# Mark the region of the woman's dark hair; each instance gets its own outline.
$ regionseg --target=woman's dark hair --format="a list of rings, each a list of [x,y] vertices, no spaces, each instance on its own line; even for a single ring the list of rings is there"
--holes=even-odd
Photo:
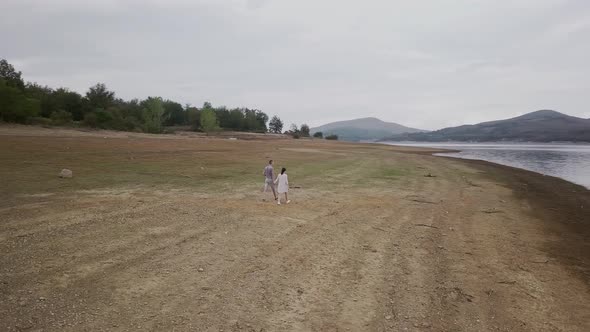
[[[286,168],[282,168],[281,173],[282,175],[286,170]]]

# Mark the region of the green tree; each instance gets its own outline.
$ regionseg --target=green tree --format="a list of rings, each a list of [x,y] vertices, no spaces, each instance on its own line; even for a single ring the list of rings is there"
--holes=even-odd
[[[165,110],[163,104],[162,98],[158,97],[150,97],[141,103],[144,107],[143,115],[144,127],[144,131],[151,133],[160,133],[162,130],[162,125],[165,119]]]
[[[199,129],[200,127],[200,115],[201,111],[199,109],[195,107],[191,107],[190,105],[186,105],[185,107],[187,115],[188,123],[191,127],[195,131]]]
[[[253,110],[246,109],[245,113],[243,130],[248,131],[256,131],[258,128],[258,121],[256,116],[256,112]]]
[[[309,137],[310,135],[310,129],[308,125],[306,124],[302,124],[300,128],[300,133],[302,137]]]
[[[123,110],[118,107],[120,106],[113,106],[104,111],[109,115],[110,119],[106,125],[109,129],[119,130],[120,131],[129,130],[126,124],[125,118]]]
[[[104,129],[113,129],[113,117],[111,113],[105,110],[98,108],[100,109],[96,109],[92,112],[85,114],[84,123],[89,126]]]
[[[25,87],[25,94],[30,98],[38,99],[41,103],[41,116],[50,118],[54,112],[62,110],[72,113],[73,119],[78,121],[83,119],[83,99],[81,95],[75,92],[70,91],[65,88],[61,88],[54,90],[49,87],[40,85],[36,83],[27,83]]]
[[[25,85],[24,92],[27,97],[35,99],[40,101],[40,114],[41,116],[49,118],[53,112],[58,111],[59,109],[52,97],[53,91],[50,87],[40,85],[36,83],[30,83],[30,82]]]
[[[213,109],[211,108],[206,108],[201,111],[200,118],[200,124],[201,130],[202,130],[207,133],[214,131],[219,129],[219,126],[216,115]]]
[[[165,119],[166,117],[165,125],[169,126],[180,125],[186,124],[187,120],[185,109],[179,103],[169,100],[163,101],[163,105],[165,112]]]
[[[7,85],[4,79],[0,78],[0,119],[7,122],[28,123],[32,117],[37,116],[40,112],[40,102],[36,99],[26,97],[20,89],[16,87]]]
[[[277,115],[273,116],[269,123],[269,129],[271,133],[275,133],[279,134],[282,133],[283,126],[283,122],[282,121]]]
[[[106,109],[114,104],[115,100],[115,93],[108,90],[105,84],[101,83],[97,83],[97,84],[89,88],[86,94],[86,98],[90,109],[98,109],[96,108]]]
[[[235,109],[230,110],[229,115],[229,127],[233,130],[241,130],[244,126],[244,114],[241,109],[237,108]]]
[[[291,135],[293,138],[298,139],[301,137],[300,131],[297,125],[295,124],[291,124],[290,130],[287,133]]]
[[[56,106],[58,110],[64,110],[72,114],[72,119],[78,121],[82,120],[84,115],[83,110],[83,98],[79,93],[71,91],[65,88],[60,88],[52,92],[52,97],[54,105]]]
[[[313,135],[314,138],[323,138],[323,133],[321,132],[315,132]]]
[[[0,78],[0,119],[7,121],[12,116],[8,114],[13,111],[13,107],[18,100],[24,97],[21,91],[17,88],[12,86],[8,86],[3,78]]]
[[[230,112],[225,106],[221,106],[219,107],[213,108],[215,112],[219,127],[226,128],[231,128],[230,119]]]
[[[15,112],[16,110],[15,117],[16,115],[15,122],[25,123],[29,123],[30,119],[38,115],[40,111],[40,103],[38,100],[30,98],[24,98],[19,101],[15,107]]]
[[[267,132],[268,129],[266,124],[269,120],[269,118],[267,114],[259,110],[255,110],[257,122],[258,122],[258,126],[256,130],[262,132]]]
[[[13,66],[4,59],[0,59],[0,79],[4,80],[6,85],[12,87],[16,88],[22,91],[24,90],[25,86],[23,79],[21,77],[22,73],[20,71],[16,71]]]
[[[123,117],[126,118],[132,118],[138,121],[143,118],[143,111],[144,107],[138,99],[133,99],[129,101],[119,100],[116,101],[116,107],[120,110]]]

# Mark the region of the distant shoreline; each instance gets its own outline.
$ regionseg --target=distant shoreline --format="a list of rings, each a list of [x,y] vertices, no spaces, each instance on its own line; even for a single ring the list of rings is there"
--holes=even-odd
[[[375,143],[390,145],[403,146],[408,146],[403,144],[425,145],[425,146],[434,144],[437,145],[475,145],[473,144],[482,145],[504,144],[508,145],[512,144],[517,145],[582,145],[590,145],[590,142],[572,141],[546,141],[548,142],[540,141],[474,141],[434,141],[430,142],[424,141],[376,141]]]
[[[461,152],[459,149],[458,151],[454,151],[438,153],[432,153],[433,156],[452,159],[465,161],[491,164],[495,166],[504,167],[512,170],[516,170],[529,172],[539,176],[546,177],[551,177],[557,179],[579,186],[583,187],[585,189],[590,191],[590,187],[586,187],[585,185],[571,181],[565,178],[548,174],[544,174],[536,171],[518,167],[499,163],[491,161],[480,159],[465,158],[463,157],[451,155],[443,155],[446,153],[456,153]]]
[[[590,144],[572,143],[574,144],[562,143],[533,143],[535,142],[519,143],[515,142],[509,143],[504,142],[474,143],[459,143],[441,142],[430,145],[428,143],[416,142],[406,142],[412,144],[392,144],[393,142],[383,143],[385,142],[380,142],[380,144],[389,145],[399,147],[419,147],[440,149],[445,151],[431,153],[435,156],[470,161],[484,162],[500,166],[507,167],[517,170],[522,170],[534,173],[544,177],[554,177],[585,188],[586,190],[590,190],[590,185],[579,183],[567,178],[552,174],[545,174],[532,169],[505,164],[500,162],[477,158],[478,157],[469,158],[459,155],[444,155],[446,154],[466,152],[470,150],[461,150],[459,145],[487,147],[497,145],[509,145],[513,144],[517,146],[528,147],[539,147],[564,146],[590,146]],[[443,148],[448,144],[449,146],[458,145],[456,149],[447,149]]]
[[[538,180],[549,180],[555,185],[560,186],[559,182],[562,182],[561,185],[566,184],[569,186],[573,186],[578,188],[575,190],[585,191],[590,194],[590,189],[582,185],[557,176],[547,175],[537,172],[521,168],[497,163],[484,160],[472,159],[461,158],[449,156],[445,156],[433,154],[433,156],[465,162],[469,164],[477,167],[481,167],[481,166],[498,168],[500,170],[504,172],[511,172],[520,177],[529,179],[529,177],[538,177]]]

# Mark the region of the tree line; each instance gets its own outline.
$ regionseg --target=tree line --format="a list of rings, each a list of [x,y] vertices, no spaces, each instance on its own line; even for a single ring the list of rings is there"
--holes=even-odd
[[[292,124],[290,129],[284,133],[292,136],[292,137],[297,139],[303,137],[310,137],[322,139],[333,140],[338,140],[338,135],[332,134],[324,136],[323,132],[316,132],[311,135],[310,132],[310,127],[306,124],[302,124],[299,128],[296,124]]]
[[[207,101],[200,108],[189,105],[184,106],[177,102],[159,97],[149,97],[144,100],[124,100],[119,98],[102,83],[95,84],[83,95],[65,88],[55,89],[35,83],[24,82],[21,71],[17,71],[3,58],[0,62],[0,120],[15,123],[49,125],[75,125],[114,130],[160,133],[170,126],[188,126],[197,131],[227,130],[257,132],[282,132],[283,123],[277,116],[272,118],[267,129],[268,115],[259,109],[215,107]]]
[[[71,126],[81,126],[104,129],[156,133],[164,132],[167,127],[186,126],[196,131],[209,132],[219,130],[244,131],[263,133],[283,133],[284,124],[279,117],[273,116],[270,120],[267,114],[258,109],[240,108],[229,109],[224,106],[215,107],[209,102],[205,102],[201,108],[189,104],[183,105],[177,102],[159,97],[149,97],[143,100],[136,99],[126,100],[119,98],[102,83],[95,84],[83,95],[63,87],[55,89],[34,83],[24,81],[21,73],[4,59],[0,59],[0,121],[25,124]],[[310,127],[304,123],[299,127],[294,124],[285,133],[297,138],[310,136]],[[322,132],[313,134],[314,138],[323,138]],[[334,135],[324,137],[327,139],[339,139]]]

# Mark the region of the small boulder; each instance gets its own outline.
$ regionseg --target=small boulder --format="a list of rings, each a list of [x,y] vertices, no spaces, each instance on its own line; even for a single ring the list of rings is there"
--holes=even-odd
[[[59,172],[59,177],[62,178],[72,178],[73,176],[73,172],[71,170],[67,169],[62,169],[60,173]]]

